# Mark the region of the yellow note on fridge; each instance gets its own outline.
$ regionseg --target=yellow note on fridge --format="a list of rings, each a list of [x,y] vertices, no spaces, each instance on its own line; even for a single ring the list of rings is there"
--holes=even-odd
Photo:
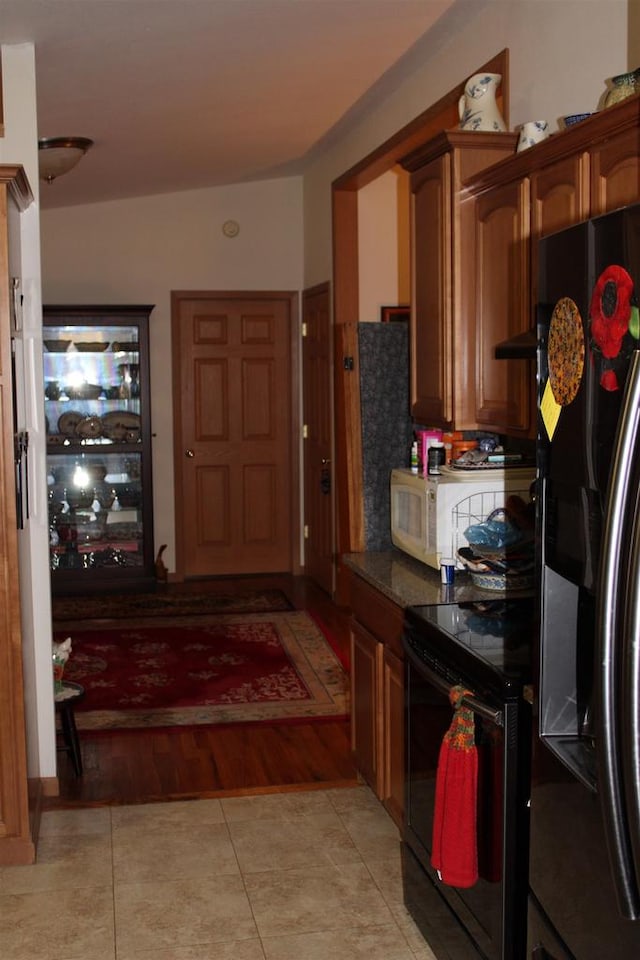
[[[549,379],[548,379],[543,394],[541,404],[541,416],[547,432],[550,441],[552,440],[559,418],[561,410],[561,405],[555,400]]]

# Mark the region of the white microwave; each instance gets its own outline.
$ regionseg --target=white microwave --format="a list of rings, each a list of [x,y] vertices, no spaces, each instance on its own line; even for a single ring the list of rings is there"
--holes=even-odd
[[[527,503],[530,498],[530,486],[535,477],[535,467],[518,467],[466,470],[442,466],[440,476],[423,476],[406,469],[392,469],[390,481],[391,536],[393,545],[428,565],[438,569],[442,558],[456,558],[458,548],[469,546],[463,532],[472,524],[483,522],[492,511],[504,506],[509,495],[518,495]],[[463,565],[456,560],[458,567]]]

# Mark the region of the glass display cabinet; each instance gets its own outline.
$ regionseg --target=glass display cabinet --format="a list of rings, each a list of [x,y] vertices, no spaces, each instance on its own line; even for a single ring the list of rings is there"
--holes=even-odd
[[[149,400],[148,320],[153,306],[44,306],[43,316],[45,419],[47,434],[47,482],[48,486],[52,591],[69,593],[154,582],[150,413]]]

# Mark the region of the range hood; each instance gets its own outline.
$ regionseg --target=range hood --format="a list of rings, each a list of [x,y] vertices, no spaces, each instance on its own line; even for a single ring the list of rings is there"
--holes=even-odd
[[[537,350],[537,335],[535,330],[531,329],[501,342],[496,345],[494,349],[494,355],[496,359],[535,359]]]

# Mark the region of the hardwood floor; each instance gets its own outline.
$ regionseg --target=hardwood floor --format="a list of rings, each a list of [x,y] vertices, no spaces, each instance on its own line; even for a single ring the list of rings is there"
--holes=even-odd
[[[284,724],[234,725],[183,729],[82,733],[81,741],[84,771],[82,777],[75,777],[69,757],[59,754],[58,770],[60,787],[59,797],[47,799],[46,808],[152,802],[156,801],[350,785],[359,782],[351,755],[349,721],[321,721]],[[329,629],[347,657],[349,649],[348,625],[345,614],[318,588],[306,579],[286,576],[199,580],[167,587],[168,592],[200,592],[207,590],[227,593],[255,587],[282,589],[296,608],[305,609]]]

